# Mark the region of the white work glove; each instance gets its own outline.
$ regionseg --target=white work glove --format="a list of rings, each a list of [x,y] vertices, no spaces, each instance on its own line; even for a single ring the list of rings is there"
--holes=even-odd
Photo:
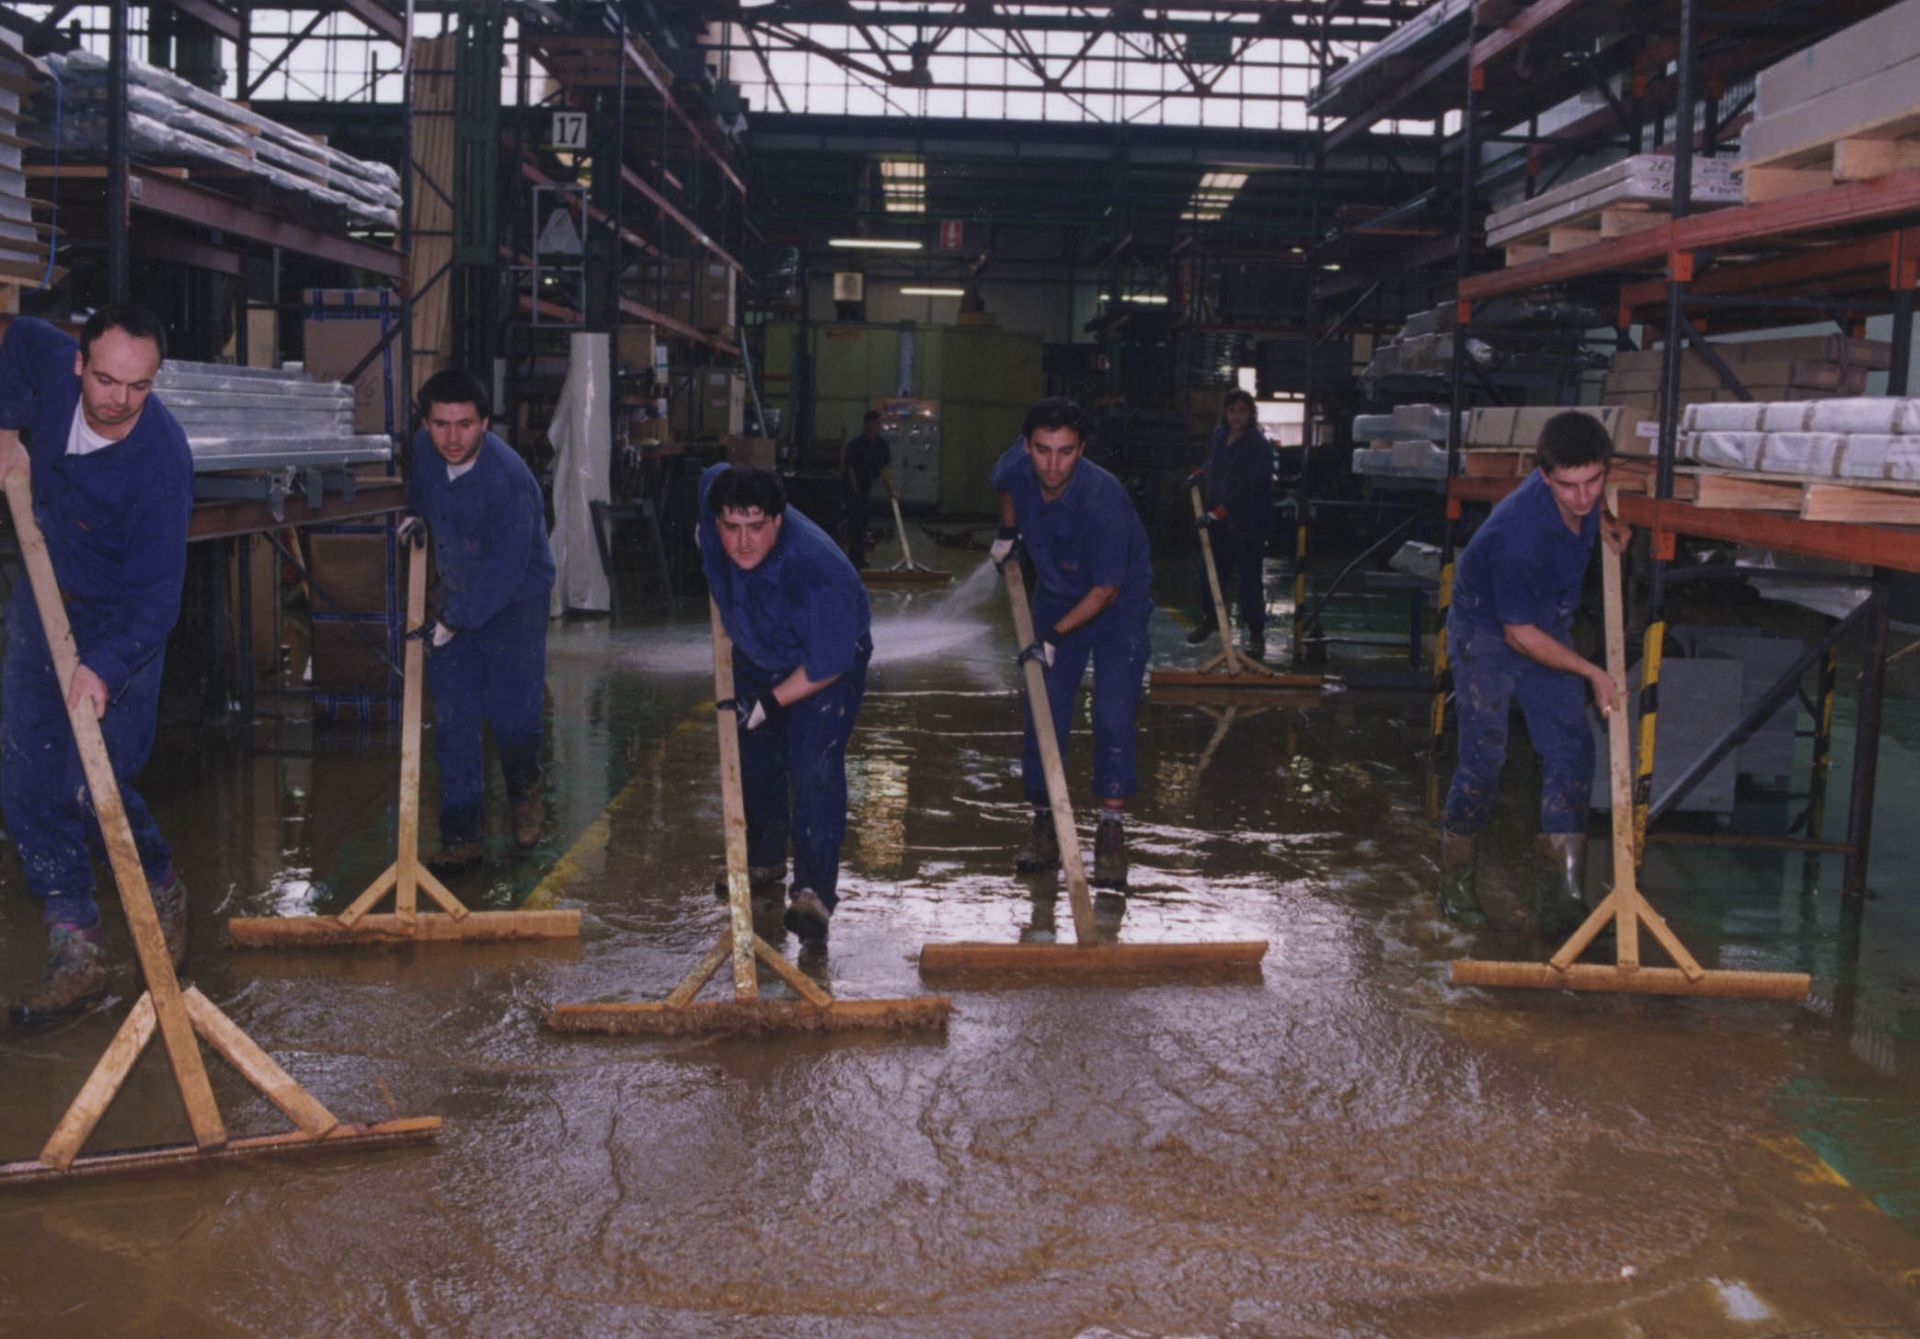
[[[441,622],[435,622],[430,645],[435,649],[443,647],[455,637],[454,631]]]
[[[416,535],[424,534],[425,526],[424,520],[416,515],[408,515],[401,520],[396,529],[396,538],[402,542],[412,542]]]
[[[997,534],[996,540],[990,548],[990,556],[996,568],[1002,570],[1009,558],[1018,547],[1018,531],[1012,528],[1002,527]]]
[[[1056,653],[1055,643],[1047,638],[1041,638],[1023,649],[1017,658],[1016,665],[1024,665],[1030,661],[1039,661],[1044,668],[1051,669],[1054,664]]]

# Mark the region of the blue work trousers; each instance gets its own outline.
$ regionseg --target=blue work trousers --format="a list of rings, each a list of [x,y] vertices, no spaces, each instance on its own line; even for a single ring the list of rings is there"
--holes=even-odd
[[[88,927],[99,923],[90,853],[105,859],[104,847],[70,723],[35,607],[25,595],[9,602],[9,636],[0,685],[0,797],[8,833],[21,858],[29,888],[41,900],[46,923]],[[149,757],[155,736],[163,657],[158,655],[134,673],[99,723],[142,867],[151,888],[163,885],[173,867],[170,851],[141,796],[130,785]],[[85,611],[77,604],[69,609],[84,646]]]
[[[749,865],[785,867],[790,840],[793,854],[793,887],[813,890],[830,912],[838,901],[839,860],[847,818],[846,748],[863,700],[872,643],[863,635],[857,647],[855,665],[827,687],[771,716],[754,730],[741,730],[742,782],[748,832]],[[742,701],[773,691],[775,677],[735,648],[733,661],[735,695]]]
[[[1586,684],[1579,676],[1537,664],[1506,645],[1502,635],[1449,618],[1448,630],[1459,737],[1458,758],[1445,804],[1444,821],[1447,830],[1465,835],[1478,832],[1490,819],[1506,751],[1511,703],[1517,699],[1542,770],[1541,831],[1548,834],[1583,833],[1587,826],[1595,753],[1587,712]]]
[[[871,507],[870,488],[865,490],[847,490],[844,496],[848,559],[857,570],[866,566],[866,548]]]
[[[1135,759],[1135,715],[1150,654],[1147,626],[1150,609],[1133,614],[1111,608],[1058,642],[1053,666],[1045,671],[1048,701],[1064,766],[1067,755],[1069,730],[1076,711],[1080,682],[1091,659],[1092,670],[1093,793],[1098,800],[1130,798],[1138,789]],[[1045,805],[1049,798],[1030,706],[1024,710],[1022,773],[1026,797],[1036,806]],[[1073,606],[1042,597],[1035,604],[1036,627],[1044,632]]]
[[[433,698],[436,756],[440,773],[440,825],[443,844],[479,841],[484,833],[485,775],[483,725],[492,729],[510,801],[531,797],[539,790],[548,600],[544,597],[510,603],[478,629],[458,630],[450,642],[426,653],[427,679]]]
[[[1242,626],[1257,640],[1264,634],[1266,615],[1264,580],[1264,563],[1267,540],[1266,534],[1237,534],[1221,526],[1214,526],[1209,536],[1223,601],[1237,600]],[[1203,555],[1200,576],[1203,599],[1211,601],[1211,592],[1206,583],[1205,563]]]

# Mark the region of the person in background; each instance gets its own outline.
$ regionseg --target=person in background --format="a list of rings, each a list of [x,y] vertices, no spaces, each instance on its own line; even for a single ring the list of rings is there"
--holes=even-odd
[[[1223,601],[1236,598],[1248,656],[1265,660],[1266,600],[1264,582],[1264,560],[1273,525],[1275,451],[1258,424],[1252,395],[1238,388],[1224,396],[1222,422],[1214,430],[1207,461],[1189,476],[1202,487],[1203,513],[1199,525],[1208,531]],[[1186,638],[1196,646],[1220,630],[1207,584],[1203,560],[1201,573],[1203,614]]]
[[[1094,881],[1102,887],[1124,891],[1130,874],[1123,830],[1126,802],[1136,791],[1135,717],[1149,654],[1150,562],[1146,531],[1125,488],[1113,474],[1084,459],[1086,440],[1082,410],[1073,400],[1055,397],[1039,401],[1026,413],[1021,438],[998,460],[990,480],[1001,501],[1001,527],[992,554],[997,566],[1015,558],[1016,544],[1032,556],[1038,585],[1032,601],[1036,641],[1020,653],[1020,663],[1035,659],[1043,666],[1048,700],[1063,760],[1080,683],[1091,660],[1093,668],[1093,789],[1101,805],[1096,830]],[[1030,835],[1015,864],[1022,873],[1054,868],[1061,861],[1031,708],[1026,713],[1022,766],[1025,793],[1034,810]]]
[[[417,398],[423,425],[414,439],[406,496],[413,516],[401,526],[403,535],[423,521],[432,549],[438,585],[425,624],[407,635],[428,640],[427,679],[433,697],[436,757],[440,773],[441,850],[427,862],[436,873],[449,874],[476,866],[483,858],[485,767],[482,727],[491,727],[506,783],[514,840],[522,849],[537,845],[545,829],[540,760],[549,594],[555,578],[540,488],[522,458],[490,430],[490,397],[478,378],[460,369],[444,369],[426,380]]]
[[[146,764],[155,736],[166,642],[180,615],[194,469],[185,434],[152,388],[166,351],[164,329],[153,314],[133,304],[115,304],[93,313],[75,339],[34,318],[15,318],[0,343],[0,478],[28,468],[34,512],[70,623],[79,662],[69,684],[59,684],[31,583],[18,580],[8,603],[0,736],[0,796],[8,833],[48,927],[49,955],[41,974],[11,1003],[12,1020],[26,1026],[81,1012],[107,995],[108,983],[90,853],[104,850],[68,713],[82,707],[97,717],[137,852],[176,972],[186,963],[189,897],[157,825],[132,781]]]
[[[864,567],[872,487],[876,479],[884,484],[890,497],[894,494],[890,468],[892,458],[889,441],[878,432],[882,415],[869,409],[864,415],[861,433],[848,441],[844,451],[843,468],[848,557],[856,571]]]
[[[720,464],[708,468],[699,479],[699,543],[704,574],[733,648],[734,697],[730,703],[739,722],[750,883],[758,894],[781,889],[791,840],[794,879],[782,923],[808,948],[824,947],[838,896],[839,863],[847,819],[846,748],[863,700],[872,647],[870,603],[858,573],[821,528],[788,504],[778,476],[768,470]]]
[[[1544,934],[1570,933],[1584,918],[1586,835],[1595,752],[1582,685],[1603,716],[1616,708],[1612,682],[1605,668],[1582,657],[1571,647],[1571,626],[1596,538],[1622,553],[1629,530],[1603,509],[1602,496],[1613,450],[1611,437],[1596,419],[1569,411],[1546,421],[1537,444],[1538,469],[1495,507],[1462,552],[1456,568],[1447,627],[1459,735],[1458,758],[1444,807],[1439,895],[1444,914],[1467,925],[1483,924],[1487,915],[1478,897],[1476,836],[1490,819],[1504,762],[1511,704],[1518,700],[1542,773],[1536,888],[1537,923]]]

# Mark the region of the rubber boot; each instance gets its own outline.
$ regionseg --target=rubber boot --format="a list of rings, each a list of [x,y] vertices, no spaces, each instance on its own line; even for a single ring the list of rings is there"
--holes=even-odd
[[[512,805],[512,828],[514,840],[518,848],[527,849],[537,845],[544,833],[545,809],[543,802],[536,794],[515,800]]]
[[[783,918],[784,927],[797,937],[803,947],[820,947],[825,945],[829,932],[831,913],[813,890],[803,888],[794,890]]]
[[[1477,897],[1477,854],[1475,836],[1442,829],[1438,897],[1443,914],[1450,920],[1463,926],[1478,927],[1487,924],[1487,917]]]
[[[152,889],[152,897],[174,970],[177,974],[185,965],[188,949],[188,897],[184,883],[174,871],[170,871],[167,879]]]
[[[99,929],[56,925],[49,932],[49,958],[39,977],[13,1001],[9,1015],[17,1026],[32,1026],[79,1013],[106,996],[108,983]]]
[[[441,848],[425,861],[428,870],[437,876],[445,877],[463,872],[479,866],[485,857],[485,848],[479,840],[467,840],[442,844]]]
[[[1186,636],[1186,642],[1190,645],[1198,645],[1207,641],[1218,628],[1217,621],[1212,611],[1208,610],[1204,612],[1200,618]]]
[[[1096,825],[1093,883],[1096,887],[1124,891],[1128,884],[1129,864],[1125,846],[1124,823],[1102,819]]]
[[[766,866],[748,866],[749,893],[752,900],[771,900],[785,898],[786,868],[783,864]],[[714,893],[717,898],[724,901],[730,896],[728,875],[724,871],[715,878]]]
[[[1264,625],[1257,627],[1249,627],[1246,632],[1246,655],[1255,660],[1264,663],[1266,659],[1266,642]]]
[[[1535,891],[1537,924],[1544,939],[1563,940],[1579,928],[1589,913],[1584,893],[1588,838],[1584,833],[1542,834],[1536,838],[1536,871]]]
[[[1045,809],[1034,812],[1031,830],[1027,839],[1016,855],[1016,870],[1021,873],[1033,873],[1057,868],[1060,862],[1060,852],[1051,812]]]

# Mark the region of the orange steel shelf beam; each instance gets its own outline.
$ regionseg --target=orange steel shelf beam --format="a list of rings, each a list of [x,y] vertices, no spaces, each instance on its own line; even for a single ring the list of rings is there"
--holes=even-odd
[[[1689,503],[1661,501],[1640,495],[1623,494],[1618,500],[1620,519],[1654,532],[1656,554],[1664,547],[1670,553],[1672,536],[1682,535],[1764,547],[1843,562],[1882,566],[1905,572],[1920,573],[1920,531],[1868,524],[1814,521],[1780,513],[1700,507]]]

